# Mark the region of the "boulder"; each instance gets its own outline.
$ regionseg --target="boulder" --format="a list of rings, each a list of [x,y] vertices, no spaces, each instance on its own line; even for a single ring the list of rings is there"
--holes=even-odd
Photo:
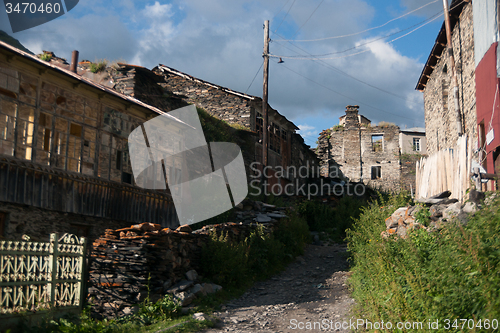
[[[479,204],[485,199],[485,195],[484,192],[481,192],[474,189],[471,189],[469,192],[469,200],[474,203]]]
[[[198,277],[198,275],[196,271],[197,270],[191,270],[185,273],[186,277],[189,281],[196,281]]]
[[[462,211],[460,202],[456,202],[456,203],[450,205],[444,210],[443,211],[443,219],[445,219],[449,220],[458,216]]]
[[[189,305],[196,297],[194,294],[187,292],[184,291],[176,294],[175,295],[175,299],[178,300],[180,305],[184,307],[185,306]]]
[[[463,212],[468,213],[474,213],[478,210],[477,205],[475,202],[468,201],[470,202],[465,203],[464,207],[462,208]]]

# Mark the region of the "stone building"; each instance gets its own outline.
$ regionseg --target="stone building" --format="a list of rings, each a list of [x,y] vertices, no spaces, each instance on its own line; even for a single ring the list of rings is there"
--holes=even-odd
[[[2,237],[19,238],[23,233],[38,238],[46,238],[52,232],[68,232],[96,239],[106,228],[119,228],[146,221],[172,227],[178,224],[172,200],[168,191],[146,190],[134,185],[127,143],[128,134],[147,120],[164,113],[159,109],[63,68],[64,64],[57,66],[0,41],[0,181],[0,232]],[[186,125],[179,121],[173,123],[181,132]]]
[[[251,150],[251,156],[246,159],[247,164],[254,162],[261,163],[262,159],[262,128],[263,124],[262,111],[262,98],[235,91],[197,78],[164,65],[160,65],[152,70],[163,78],[159,85],[178,98],[202,108],[213,116],[239,128],[255,133]],[[279,183],[284,186],[290,183],[302,184],[305,180],[292,171],[302,167],[311,170],[307,173],[312,176],[319,167],[319,162],[316,155],[304,141],[300,135],[294,132],[299,128],[292,122],[268,104],[269,134],[269,141],[268,164],[274,170],[269,170],[272,176],[278,168],[286,172],[279,173],[279,177],[271,176],[270,184]]]
[[[344,118],[343,124],[322,132],[319,137],[317,153],[320,160],[322,176],[335,176],[340,174],[336,168],[340,168],[341,173],[352,182],[361,182],[373,188],[378,188],[388,191],[396,191],[400,189],[401,170],[400,166],[399,127],[389,124],[381,126],[371,126],[370,122],[364,119],[368,119],[358,114],[359,106],[347,106],[346,115],[340,118]]]
[[[419,78],[416,89],[424,93],[425,122],[428,154],[430,155],[442,149],[452,148],[456,145],[459,135],[456,121],[457,117],[454,105],[451,70],[447,48],[447,42],[445,24],[443,23],[430,54]],[[463,133],[467,134],[469,141],[473,148],[477,147],[476,89],[475,80],[474,45],[473,16],[472,3],[468,1],[453,0],[450,8],[450,23],[452,31],[452,40],[459,87],[459,94],[460,116]]]

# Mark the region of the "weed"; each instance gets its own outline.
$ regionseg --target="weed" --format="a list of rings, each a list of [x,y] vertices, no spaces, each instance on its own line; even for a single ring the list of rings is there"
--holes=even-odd
[[[49,53],[45,53],[41,54],[39,58],[44,61],[50,61],[52,57],[53,56]]]
[[[102,60],[98,62],[93,62],[89,64],[89,70],[93,73],[97,73],[102,71],[106,68],[107,62],[103,60]]]

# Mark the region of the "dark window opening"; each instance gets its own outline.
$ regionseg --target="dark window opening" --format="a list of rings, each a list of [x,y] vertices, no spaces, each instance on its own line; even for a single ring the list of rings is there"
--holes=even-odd
[[[122,181],[123,183],[132,184],[132,174],[126,172],[122,172]]]
[[[373,180],[382,178],[381,177],[381,166],[372,166],[371,169],[371,179]]]
[[[0,237],[4,237],[5,235],[6,225],[6,221],[7,213],[5,212],[0,212]]]
[[[117,150],[116,153],[116,168],[117,170],[121,170],[122,165],[123,153],[121,150]]]

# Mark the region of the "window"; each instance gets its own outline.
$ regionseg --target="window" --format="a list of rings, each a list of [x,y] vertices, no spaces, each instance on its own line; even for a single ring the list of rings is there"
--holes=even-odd
[[[259,138],[262,139],[263,127],[263,117],[261,113],[256,112],[256,131],[259,135]]]
[[[38,124],[37,142],[37,146],[36,161],[41,164],[48,165],[50,164],[51,147],[52,139],[52,115],[42,112],[40,112]]]
[[[419,152],[421,151],[421,147],[420,142],[421,144],[421,139],[419,138],[413,138],[413,150]]]
[[[371,179],[373,180],[380,179],[381,177],[381,166],[372,166],[371,169]]]
[[[372,151],[377,152],[382,152],[383,150],[383,135],[372,135]]]
[[[5,155],[14,156],[14,141],[16,121],[17,117],[17,113],[18,107],[16,103],[9,101],[0,99],[0,153]]]

